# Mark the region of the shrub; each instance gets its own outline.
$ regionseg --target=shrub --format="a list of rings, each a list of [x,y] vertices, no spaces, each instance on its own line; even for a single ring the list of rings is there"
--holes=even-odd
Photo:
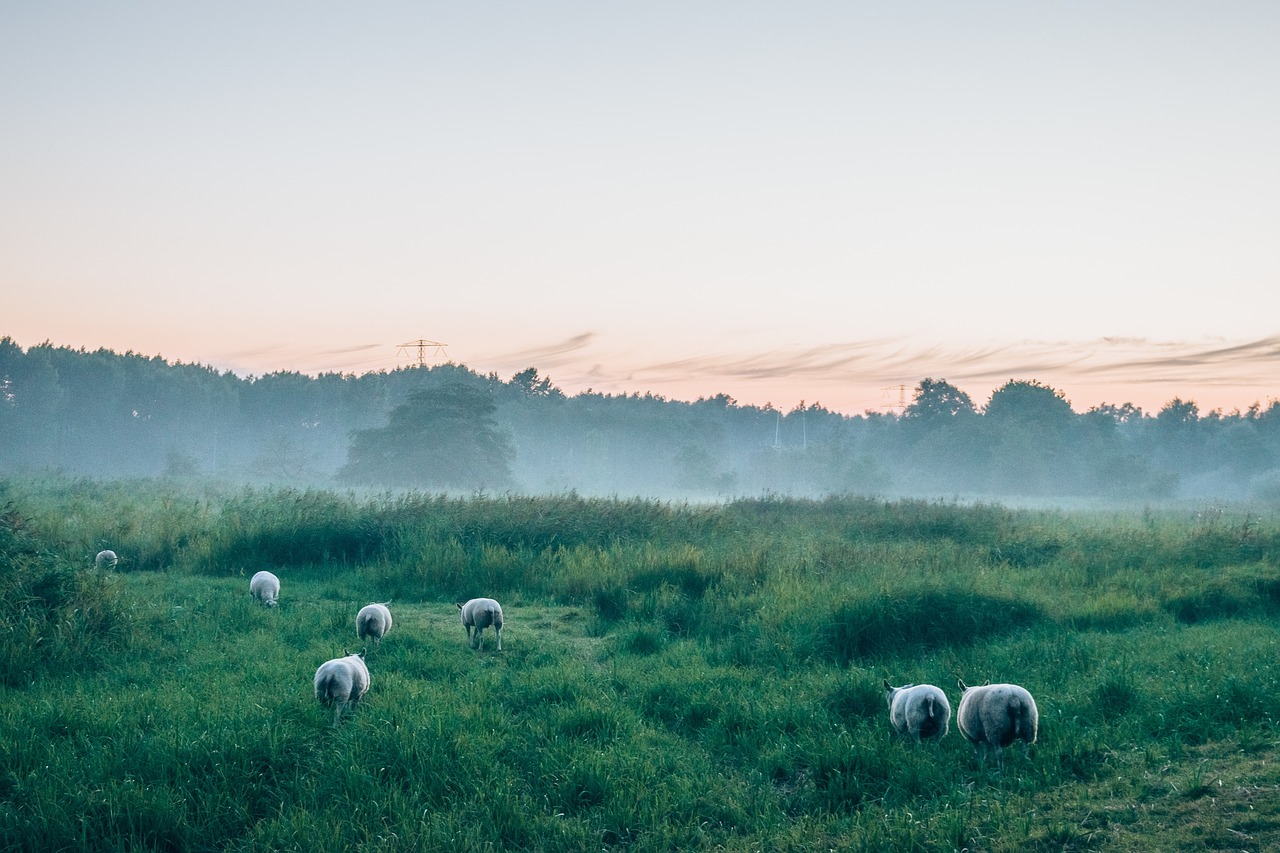
[[[1176,594],[1165,600],[1163,607],[1180,622],[1189,624],[1209,620],[1235,617],[1258,607],[1260,602],[1256,595],[1229,580],[1221,579],[1212,582],[1203,587]]]
[[[10,506],[0,513],[0,683],[15,685],[26,683],[35,677],[91,668],[107,655],[123,646],[131,634],[129,614],[117,595],[113,575],[85,568],[74,569],[45,549],[30,533],[28,521]]]
[[[1041,613],[1035,606],[1017,599],[985,595],[967,590],[951,589],[892,595],[887,594],[847,601],[832,612],[823,629],[827,654],[834,662],[846,664],[856,659],[879,654],[900,654],[908,650],[962,646],[1027,627],[1041,619]]]

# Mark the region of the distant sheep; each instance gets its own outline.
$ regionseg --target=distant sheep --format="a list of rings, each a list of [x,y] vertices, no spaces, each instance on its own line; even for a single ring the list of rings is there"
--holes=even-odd
[[[280,582],[277,576],[268,571],[259,571],[252,578],[250,584],[251,595],[265,606],[272,608],[277,607],[280,590]]]
[[[356,619],[357,634],[360,639],[372,638],[376,647],[380,645],[381,639],[391,630],[392,624],[391,614],[386,604],[376,603],[371,603],[362,608],[358,613]]]
[[[490,625],[494,628],[497,639],[497,650],[502,651],[502,632],[504,623],[502,609],[497,601],[487,598],[476,598],[463,603],[457,603],[460,613],[460,621],[466,629],[468,639],[472,649],[482,648],[482,630]],[[472,640],[472,629],[476,632]]]
[[[95,568],[109,570],[115,568],[118,562],[118,556],[113,550],[107,549],[99,552],[96,556],[94,562]]]
[[[992,684],[970,687],[958,679],[958,685],[962,691],[957,713],[957,722],[962,735],[971,743],[981,759],[988,748],[993,749],[999,761],[1002,757],[1003,748],[1017,741],[1021,741],[1024,755],[1028,753],[1031,744],[1036,741],[1038,730],[1038,710],[1032,695],[1021,686],[1010,684]]]
[[[948,733],[951,708],[948,699],[942,690],[934,685],[924,684],[917,685],[909,684],[895,688],[885,679],[884,685],[891,723],[897,733],[910,736],[917,744],[923,739],[940,739]]]
[[[370,687],[370,674],[364,661],[365,649],[360,652],[329,660],[320,666],[315,673],[314,686],[316,696],[321,705],[334,708],[334,727],[338,726],[345,711],[359,701]]]

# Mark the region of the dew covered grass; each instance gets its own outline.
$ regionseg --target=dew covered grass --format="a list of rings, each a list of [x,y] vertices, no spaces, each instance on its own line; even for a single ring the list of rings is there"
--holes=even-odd
[[[845,498],[820,501],[761,500],[702,506],[562,497],[517,499],[202,489],[151,482],[50,481],[0,482],[0,631],[0,837],[10,850],[983,850],[1275,849],[1280,846],[1280,767],[1276,719],[1280,520],[1254,508],[1199,519],[1185,510],[1088,513]],[[1042,730],[1030,757],[1011,749],[1002,764],[980,763],[958,733],[922,747],[892,736],[880,684],[938,683],[957,705],[956,682],[1017,681],[1037,696]],[[355,612],[370,601],[389,601],[396,622],[380,648],[369,650],[370,694],[339,727],[315,701],[310,681],[320,662],[356,648]],[[481,594],[501,599],[507,619],[503,652],[469,650],[453,602]],[[268,611],[248,598],[248,576],[263,567],[282,577],[281,607]],[[114,573],[90,568],[101,546],[122,555]]]

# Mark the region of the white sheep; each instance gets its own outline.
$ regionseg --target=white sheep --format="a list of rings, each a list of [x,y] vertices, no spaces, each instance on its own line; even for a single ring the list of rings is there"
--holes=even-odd
[[[391,630],[392,624],[391,614],[387,606],[381,603],[372,603],[361,608],[356,617],[357,636],[363,641],[366,637],[372,637],[376,647],[380,645],[381,639]]]
[[[482,632],[485,627],[493,626],[497,639],[497,650],[502,651],[502,632],[504,623],[502,609],[497,601],[487,598],[477,598],[456,605],[459,609],[461,622],[466,629],[468,639],[472,649],[482,648]],[[476,632],[472,640],[473,627]]]
[[[99,552],[96,556],[94,562],[95,568],[109,570],[115,568],[118,562],[118,556],[113,550],[107,549]]]
[[[911,736],[916,743],[929,738],[941,740],[948,732],[951,708],[947,697],[939,687],[927,684],[911,684],[895,687],[885,680],[884,685],[891,723],[897,733]]]
[[[322,664],[315,673],[314,686],[316,696],[321,705],[334,707],[334,727],[338,726],[345,711],[359,701],[370,687],[370,675],[364,660],[365,650],[361,649],[359,653],[348,654],[343,657],[332,659]]]
[[[1024,755],[1028,754],[1030,745],[1036,741],[1038,730],[1038,709],[1032,696],[1025,688],[1012,684],[990,684],[970,687],[958,679],[962,693],[957,712],[957,722],[962,735],[972,744],[980,759],[985,759],[985,751],[989,748],[994,750],[998,761],[1002,760],[1002,749],[1015,741],[1021,741]]]
[[[277,607],[280,590],[280,582],[277,576],[268,571],[259,571],[252,578],[250,584],[251,595],[265,606],[272,608]]]

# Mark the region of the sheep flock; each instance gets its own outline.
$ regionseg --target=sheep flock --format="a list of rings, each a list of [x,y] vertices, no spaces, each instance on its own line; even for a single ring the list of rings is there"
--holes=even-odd
[[[1027,756],[1038,735],[1038,708],[1030,692],[1020,685],[1005,683],[970,686],[958,678],[961,696],[955,715],[960,732],[983,764],[989,750],[1002,763],[1003,749],[1017,741]],[[909,684],[894,686],[886,679],[883,686],[891,727],[899,735],[910,739],[915,744],[941,741],[949,732],[953,709],[943,689],[931,684]],[[370,689],[371,677],[366,661],[367,648],[323,662],[315,672],[313,683],[316,699],[323,706],[334,710],[333,724],[337,726]],[[455,603],[470,648],[483,650],[483,629],[493,628],[497,650],[501,652],[504,617],[500,603],[490,598],[477,598]],[[355,619],[357,639],[372,641],[376,650],[393,626],[392,614],[387,603],[371,603],[360,608]],[[269,571],[258,571],[250,581],[250,595],[268,609],[278,607],[281,586],[279,578]],[[115,553],[103,551],[114,565]],[[98,555],[97,563],[105,566],[103,554]]]
[[[315,673],[313,683],[316,698],[320,705],[334,710],[333,722],[336,727],[370,689],[371,678],[366,661],[367,647],[356,653],[347,653],[322,663]],[[502,632],[504,621],[501,605],[492,598],[477,598],[457,605],[469,644],[474,649],[482,649],[481,631],[489,626],[495,630],[497,651],[502,651]],[[374,603],[366,604],[358,611],[355,620],[357,638],[361,641],[372,640],[375,649],[380,648],[382,641],[391,630],[393,619],[388,603]],[[278,607],[281,588],[280,579],[271,572],[263,570],[254,574],[250,581],[250,596],[268,609]]]

